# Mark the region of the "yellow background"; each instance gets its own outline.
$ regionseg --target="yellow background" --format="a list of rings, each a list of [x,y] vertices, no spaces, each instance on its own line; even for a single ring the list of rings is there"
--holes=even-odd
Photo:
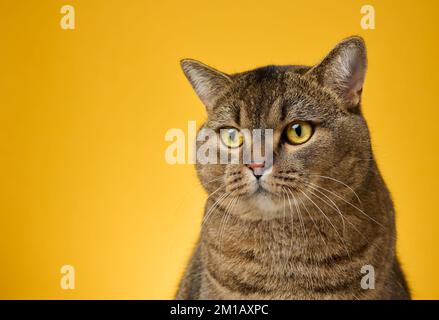
[[[415,298],[439,298],[439,215],[437,204],[439,173],[437,166],[438,146],[437,119],[439,115],[437,92],[438,76],[438,1],[276,1],[188,1],[0,1],[0,298],[115,298],[154,299],[171,298],[197,236],[205,197],[191,165],[170,166],[164,162],[165,132],[170,128],[186,128],[188,120],[202,121],[205,116],[203,107],[180,71],[179,60],[185,57],[199,59],[226,72],[236,72],[267,64],[314,64],[342,38],[354,34],[364,36],[368,46],[369,68],[364,91],[364,112],[371,129],[373,143],[380,167],[395,200],[399,235],[398,251]],[[60,289],[60,267],[67,263],[76,267],[76,290]],[[360,9],[363,4],[373,4],[376,11],[376,30],[362,30]],[[66,3],[76,8],[76,30],[62,30],[60,9]]]

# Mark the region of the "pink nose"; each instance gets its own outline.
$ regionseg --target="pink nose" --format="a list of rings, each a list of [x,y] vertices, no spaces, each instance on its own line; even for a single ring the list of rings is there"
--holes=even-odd
[[[247,165],[252,171],[254,176],[258,179],[262,176],[263,172],[263,171],[265,164],[264,162],[254,162]]]
[[[254,162],[255,163],[248,164],[248,167],[253,170],[258,169],[262,169],[264,166],[265,165],[264,162],[260,163]]]

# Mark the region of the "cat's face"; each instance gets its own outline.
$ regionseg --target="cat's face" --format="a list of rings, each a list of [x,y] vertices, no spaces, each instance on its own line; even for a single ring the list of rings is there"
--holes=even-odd
[[[233,75],[227,75],[194,61],[183,60],[183,69],[207,108],[208,118],[204,126],[215,131],[218,136],[218,150],[225,149],[233,153],[242,153],[244,142],[241,146],[236,137],[241,131],[257,129],[272,129],[272,135],[268,144],[272,153],[272,161],[232,164],[197,164],[197,172],[202,183],[208,192],[228,195],[230,199],[239,199],[239,203],[246,213],[257,213],[270,217],[281,215],[286,205],[299,205],[317,195],[322,196],[323,187],[346,195],[344,184],[354,187],[362,183],[370,162],[371,154],[368,129],[359,109],[360,97],[366,64],[364,46],[361,39],[351,38],[341,43],[318,65],[313,68],[305,67],[281,67],[271,66]],[[235,141],[232,148],[228,148],[221,129],[227,129]],[[332,183],[336,180],[343,183]]]

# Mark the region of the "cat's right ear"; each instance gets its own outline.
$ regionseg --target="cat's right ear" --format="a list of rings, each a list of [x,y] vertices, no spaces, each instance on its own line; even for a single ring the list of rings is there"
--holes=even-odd
[[[232,81],[230,76],[204,64],[198,61],[190,59],[184,59],[179,62],[187,78],[197,94],[207,109],[208,113],[212,112],[215,106],[217,100],[224,92],[231,83]]]

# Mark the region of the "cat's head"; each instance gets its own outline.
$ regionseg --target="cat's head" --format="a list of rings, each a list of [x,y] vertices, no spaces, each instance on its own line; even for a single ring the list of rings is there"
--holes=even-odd
[[[351,37],[341,42],[319,63],[313,67],[299,66],[268,66],[236,74],[227,74],[194,60],[182,60],[181,64],[187,78],[207,109],[208,118],[203,127],[214,130],[218,136],[218,148],[233,153],[239,153],[244,145],[241,130],[272,129],[272,161],[263,163],[217,164],[197,164],[197,170],[200,180],[209,194],[228,195],[229,199],[239,197],[239,202],[250,212],[261,212],[269,217],[281,214],[287,197],[290,201],[303,200],[319,187],[326,188],[345,195],[346,187],[354,188],[361,184],[370,165],[371,151],[368,130],[360,109],[361,96],[366,68],[366,52],[363,40],[358,37]]]

